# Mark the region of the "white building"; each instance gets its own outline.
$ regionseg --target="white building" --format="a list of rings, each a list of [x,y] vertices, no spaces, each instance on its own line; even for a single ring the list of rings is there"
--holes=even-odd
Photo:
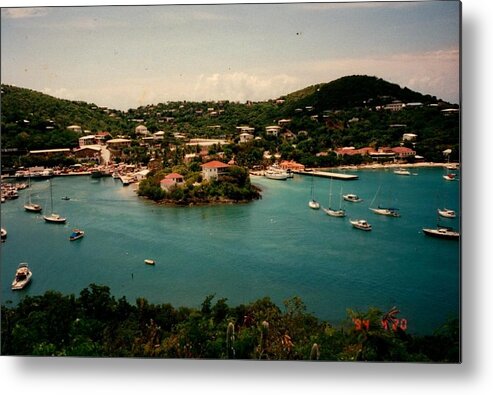
[[[229,167],[229,165],[219,161],[211,161],[202,165],[202,170],[203,178],[208,181],[213,180],[211,179],[216,179],[222,174],[226,173]]]
[[[253,140],[254,139],[254,135],[249,133],[241,133],[240,136],[240,143],[246,143]]]

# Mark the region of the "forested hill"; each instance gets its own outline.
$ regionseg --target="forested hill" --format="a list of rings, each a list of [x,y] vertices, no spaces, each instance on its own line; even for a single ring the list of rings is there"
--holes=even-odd
[[[406,88],[402,88],[398,85],[384,80],[380,78],[361,75],[354,75],[340,78],[328,83],[314,85],[289,94],[285,96],[286,102],[286,112],[291,112],[297,108],[304,108],[307,106],[311,106],[317,109],[336,110],[341,110],[360,107],[384,105],[396,100],[406,103],[413,102],[419,102],[425,104],[436,103],[438,98],[428,95],[424,95]]]
[[[118,112],[80,101],[72,101],[56,98],[33,90],[1,84],[1,93],[2,148],[36,149],[68,147],[75,146],[78,140],[78,136],[66,128],[71,125],[79,125],[84,130],[102,130],[109,131],[122,129],[122,120]]]
[[[134,138],[136,125],[144,124],[151,133],[163,130],[170,137],[175,133],[184,133],[188,138],[201,137],[228,138],[233,141],[239,141],[237,126],[247,125],[253,128],[255,137],[260,137],[261,141],[255,143],[258,150],[283,152],[283,159],[297,160],[308,166],[330,166],[334,163],[318,163],[315,156],[317,152],[328,151],[345,146],[365,147],[394,146],[401,143],[402,133],[415,133],[418,137],[415,147],[418,153],[431,161],[443,160],[442,150],[452,148],[457,161],[460,139],[458,115],[448,116],[440,110],[457,106],[442,101],[432,96],[419,93],[376,77],[355,75],[341,78],[331,82],[314,85],[287,95],[265,101],[241,103],[229,101],[199,102],[180,101],[151,104],[122,112],[100,107],[90,103],[59,99],[31,90],[2,84],[1,131],[2,149],[16,148],[20,153],[35,149],[70,148],[77,146],[80,135],[66,128],[71,125],[79,125],[83,131],[93,133],[105,131],[115,136],[124,135]],[[296,134],[296,140],[287,142],[283,136],[276,139],[266,134],[266,127],[278,124],[281,119],[288,119],[288,126],[284,126],[282,131]],[[420,102],[420,106],[409,106],[403,111],[376,110],[396,100],[406,104]],[[390,125],[404,125],[399,130]]]

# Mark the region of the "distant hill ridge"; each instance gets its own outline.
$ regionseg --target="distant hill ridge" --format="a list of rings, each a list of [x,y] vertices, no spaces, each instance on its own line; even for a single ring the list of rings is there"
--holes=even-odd
[[[368,105],[370,106],[383,105],[391,102],[397,100],[404,102],[419,102],[426,104],[437,102],[437,98],[430,95],[424,95],[406,88],[402,88],[398,85],[376,77],[361,75],[353,75],[340,78],[331,82],[314,85],[289,94],[282,97],[286,100],[287,112],[293,111],[297,108],[303,108],[307,106],[311,106],[317,109],[340,110]]]
[[[399,100],[405,102],[421,102],[425,104],[438,101],[436,97],[419,93],[376,77],[363,75],[352,75],[343,77],[328,83],[316,84],[280,97],[286,100],[286,108],[288,112],[298,107],[312,106],[317,109],[346,109],[365,105],[375,105],[388,103],[394,100]],[[20,114],[27,113],[33,113],[46,118],[53,118],[59,116],[58,111],[63,110],[79,117],[72,119],[71,123],[78,122],[82,123],[86,118],[95,116],[94,110],[98,110],[99,115],[106,119],[111,112],[119,112],[115,110],[111,111],[104,107],[99,107],[94,104],[81,101],[72,101],[64,99],[60,99],[29,89],[2,84],[2,117],[11,118],[12,113]],[[11,107],[11,102],[15,102],[15,108]]]

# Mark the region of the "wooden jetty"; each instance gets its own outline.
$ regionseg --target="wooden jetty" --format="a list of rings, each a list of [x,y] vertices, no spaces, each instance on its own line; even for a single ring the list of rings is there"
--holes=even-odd
[[[295,171],[293,169],[293,173],[299,174],[302,175],[307,175],[319,177],[329,178],[343,180],[354,180],[358,179],[358,176],[356,175],[347,174],[343,173],[336,173],[324,171],[303,171],[299,170]]]

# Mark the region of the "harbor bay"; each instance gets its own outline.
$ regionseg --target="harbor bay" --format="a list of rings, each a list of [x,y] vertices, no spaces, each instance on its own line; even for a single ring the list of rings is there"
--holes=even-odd
[[[448,318],[459,314],[460,288],[460,244],[456,241],[431,238],[424,235],[421,228],[437,226],[437,208],[446,207],[460,213],[460,183],[444,181],[441,168],[416,168],[411,176],[398,176],[391,170],[351,170],[359,179],[348,181],[299,175],[284,182],[253,176],[251,182],[262,189],[262,199],[246,204],[191,207],[167,207],[136,196],[133,186],[124,187],[120,181],[111,178],[71,177],[54,177],[52,181],[55,210],[68,219],[66,225],[47,224],[39,214],[25,212],[23,208],[28,190],[19,191],[20,198],[2,204],[2,226],[8,230],[8,238],[1,246],[2,303],[17,302],[25,295],[39,295],[48,290],[77,294],[91,283],[108,285],[115,297],[125,296],[130,302],[141,296],[153,303],[170,303],[176,306],[199,306],[207,295],[214,294],[234,305],[268,296],[280,306],[286,298],[300,296],[310,312],[333,324],[339,324],[346,319],[346,309],[365,310],[372,305],[385,311],[396,305],[412,333],[430,333]],[[322,210],[311,210],[308,206],[312,181],[315,196],[322,206],[328,206],[329,190],[332,190],[332,205],[339,204],[339,194],[356,193],[364,200],[358,203],[343,202],[347,215],[343,218],[328,217]],[[33,272],[32,283],[24,291],[12,292],[9,285],[19,262],[28,262]],[[47,208],[50,194],[50,181],[33,181],[30,191],[32,199]],[[371,202],[391,204],[401,212],[398,218],[376,215],[369,210]],[[350,226],[349,219],[365,218],[373,227],[372,232],[362,232]],[[68,241],[73,228],[85,229],[85,238],[73,242]],[[452,219],[440,219],[441,223],[459,229],[460,215]],[[144,259],[155,259],[155,266],[145,265]]]

